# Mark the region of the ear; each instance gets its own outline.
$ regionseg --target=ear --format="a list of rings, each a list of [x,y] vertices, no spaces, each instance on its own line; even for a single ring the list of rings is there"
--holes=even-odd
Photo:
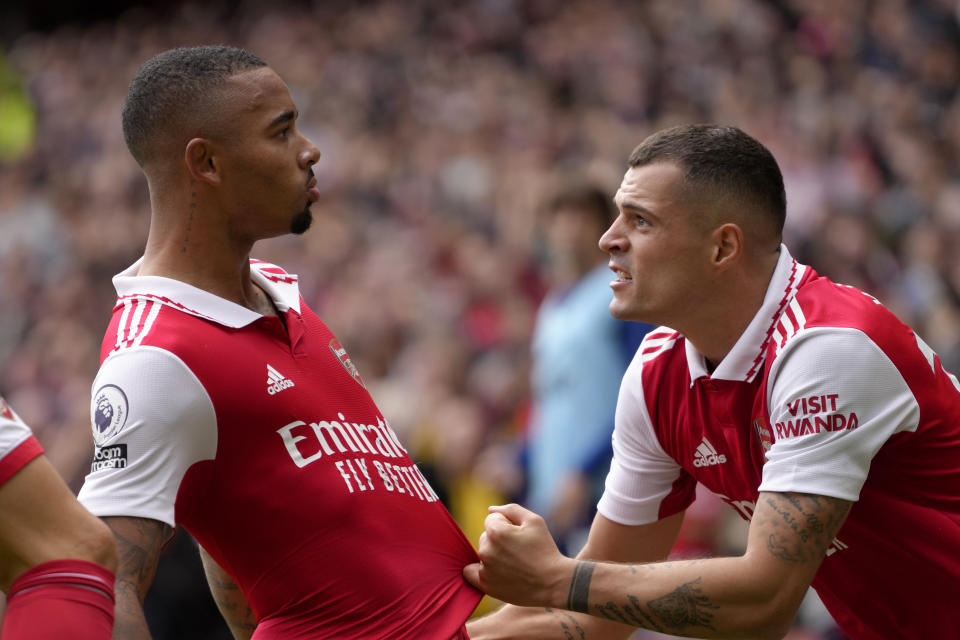
[[[742,230],[736,223],[723,223],[712,232],[712,252],[711,261],[713,266],[723,269],[727,269],[741,259],[744,254],[744,235]]]
[[[214,185],[219,185],[222,178],[219,165],[219,160],[215,153],[214,147],[210,140],[205,138],[192,138],[185,147],[184,160],[192,178]]]

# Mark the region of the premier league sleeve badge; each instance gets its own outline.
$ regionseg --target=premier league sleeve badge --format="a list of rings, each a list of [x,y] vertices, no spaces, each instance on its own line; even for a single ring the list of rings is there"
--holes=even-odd
[[[127,396],[118,386],[111,384],[101,386],[93,395],[91,410],[91,421],[94,441],[98,447],[102,446],[111,438],[122,430],[126,422],[129,411]]]

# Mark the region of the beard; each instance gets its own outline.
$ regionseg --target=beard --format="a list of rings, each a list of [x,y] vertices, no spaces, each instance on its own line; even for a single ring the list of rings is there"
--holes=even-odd
[[[290,232],[296,235],[300,235],[306,232],[309,228],[311,226],[313,217],[308,205],[300,212],[294,215],[290,224]]]

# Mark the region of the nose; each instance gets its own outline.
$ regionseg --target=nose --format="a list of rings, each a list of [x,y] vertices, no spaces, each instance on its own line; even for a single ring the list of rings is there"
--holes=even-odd
[[[317,146],[308,138],[303,137],[306,145],[299,157],[300,163],[303,168],[308,169],[319,161],[321,153]]]
[[[627,244],[627,239],[620,226],[622,215],[617,217],[611,225],[603,234],[600,239],[598,244],[600,249],[609,254],[613,254],[625,251]]]

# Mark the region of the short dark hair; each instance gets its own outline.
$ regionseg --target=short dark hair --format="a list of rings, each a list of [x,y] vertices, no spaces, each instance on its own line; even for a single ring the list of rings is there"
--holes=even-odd
[[[143,165],[153,152],[157,138],[172,127],[182,125],[187,116],[198,113],[213,89],[221,87],[226,79],[238,73],[266,66],[266,62],[257,56],[242,49],[226,46],[197,46],[171,49],[156,55],[141,66],[131,81],[122,112],[123,131],[127,146],[136,161]]]
[[[616,211],[611,197],[595,186],[590,184],[573,182],[575,183],[564,185],[555,196],[549,201],[546,212],[548,219],[560,209],[576,209],[594,217],[600,226],[605,229],[612,223],[616,216]]]
[[[739,207],[752,209],[769,216],[778,236],[782,233],[786,212],[786,196],[781,171],[771,152],[755,139],[736,127],[705,124],[672,126],[652,134],[633,150],[628,159],[629,167],[638,167],[662,161],[675,163],[684,171],[683,186],[685,194],[697,199],[706,195],[730,200]]]

